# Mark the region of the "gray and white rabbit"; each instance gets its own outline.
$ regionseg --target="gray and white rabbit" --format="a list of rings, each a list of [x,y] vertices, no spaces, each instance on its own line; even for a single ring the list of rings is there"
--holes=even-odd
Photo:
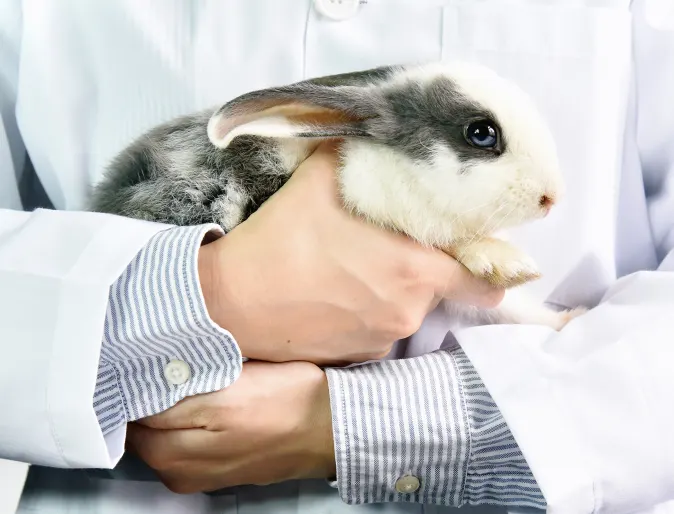
[[[383,227],[404,233],[423,244],[440,248],[460,261],[471,272],[509,290],[500,306],[491,310],[444,302],[458,324],[517,323],[543,324],[559,329],[585,309],[556,312],[525,295],[518,287],[540,275],[533,260],[509,243],[496,237],[495,232],[543,217],[562,196],[564,188],[552,135],[530,98],[517,86],[486,67],[462,62],[408,66],[393,66],[318,78],[244,94],[219,108],[181,117],[150,130],[116,157],[93,193],[91,210],[180,225],[216,222],[227,232],[243,221],[284,184],[301,162],[326,138],[342,138],[338,179],[344,207]]]

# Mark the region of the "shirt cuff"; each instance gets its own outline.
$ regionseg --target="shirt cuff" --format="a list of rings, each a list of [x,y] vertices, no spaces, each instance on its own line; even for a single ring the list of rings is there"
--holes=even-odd
[[[241,372],[243,359],[237,344],[231,334],[214,323],[208,315],[198,276],[198,253],[205,236],[210,232],[217,236],[224,234],[218,226],[209,224],[192,227],[178,227],[165,230],[155,235],[111,287],[94,399],[94,407],[104,436],[125,423],[165,411],[185,397],[223,389],[235,381]]]
[[[496,505],[514,507],[529,507],[545,509],[546,503],[541,491],[523,455],[501,413],[472,364],[461,348],[450,350],[461,386],[462,394],[470,429],[470,448],[463,495],[463,503],[474,505]]]
[[[545,501],[525,460],[497,407],[462,350],[457,347],[410,359],[381,361],[348,368],[326,370],[330,391],[337,469],[337,486],[343,501],[349,504],[388,502],[412,502],[459,507],[463,505],[498,505],[545,508]]]

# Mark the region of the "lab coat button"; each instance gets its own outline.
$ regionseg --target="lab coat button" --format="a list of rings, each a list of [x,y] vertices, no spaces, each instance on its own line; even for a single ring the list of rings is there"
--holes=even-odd
[[[183,384],[189,380],[191,376],[190,368],[188,364],[180,360],[171,360],[164,369],[164,376],[168,382],[174,385],[179,385]]]
[[[360,0],[314,0],[315,9],[322,15],[333,20],[339,21],[347,19],[355,15],[359,8]]]
[[[397,492],[405,494],[410,494],[415,492],[419,489],[420,485],[420,480],[415,476],[411,475],[407,475],[399,478],[396,482],[395,487]]]

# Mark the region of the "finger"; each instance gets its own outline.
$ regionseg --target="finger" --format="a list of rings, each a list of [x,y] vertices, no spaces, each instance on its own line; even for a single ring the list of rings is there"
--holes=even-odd
[[[219,425],[220,415],[233,403],[244,403],[250,382],[256,382],[264,378],[265,374],[260,372],[260,368],[264,368],[270,364],[249,361],[243,364],[241,374],[236,381],[223,389],[209,393],[200,394],[184,398],[172,407],[156,415],[137,421],[141,425],[157,429],[166,429],[173,430],[178,429],[207,428],[215,431]]]
[[[436,288],[436,293],[439,297],[484,308],[494,308],[501,302],[505,293],[503,289],[496,288],[486,281],[473,275],[469,270],[447,254],[438,250],[429,253],[429,269],[434,273]]]
[[[315,150],[302,162],[279,191],[260,207],[256,213],[270,208],[283,198],[293,197],[290,203],[296,203],[299,197],[303,203],[309,202],[313,205],[317,204],[338,205],[337,184],[337,177],[335,171],[338,166],[338,153],[339,141],[329,140],[319,144]]]
[[[125,443],[126,450],[137,455],[153,467],[159,463],[160,459],[169,459],[173,458],[172,451],[173,453],[175,435],[174,431],[167,431],[150,428],[134,422],[128,424]]]
[[[193,494],[205,492],[216,491],[223,488],[235,486],[241,484],[229,484],[226,472],[216,467],[215,469],[209,469],[205,471],[202,469],[197,469],[193,471],[189,469],[171,470],[158,472],[159,477],[166,487],[171,491],[178,494]]]
[[[162,460],[170,458],[168,453],[160,452],[162,443],[157,444],[155,437],[160,435],[160,431],[155,430],[135,423],[128,423],[125,444],[125,450],[130,453],[137,455],[151,467],[155,469],[161,468]],[[166,437],[161,434],[161,438]]]
[[[187,397],[180,401],[172,407],[158,414],[137,421],[138,424],[155,429],[187,429],[207,426],[214,414],[214,406],[216,402],[218,392]]]
[[[290,181],[296,180],[306,173],[314,174],[321,173],[328,173],[333,175],[338,163],[338,151],[340,144],[340,140],[328,140],[320,143],[313,151],[298,167],[291,177]]]
[[[321,142],[312,153],[305,161],[310,160],[326,159],[336,165],[337,154],[342,142],[340,139],[334,138],[336,139],[327,139]]]
[[[185,463],[174,469],[163,470],[157,472],[161,480],[171,491],[182,494],[190,494],[213,491],[243,485],[254,485],[254,474],[249,478],[250,472],[246,467],[246,463],[235,459],[225,461],[221,459],[208,462]],[[261,467],[257,466],[258,473],[262,472]]]
[[[228,445],[223,445],[221,440],[224,434],[217,432],[213,432],[199,428],[182,430],[158,430],[134,423],[130,423],[127,427],[126,449],[137,455],[151,467],[158,470],[166,470],[181,466],[186,462],[205,461],[212,459],[216,448],[219,458],[227,458],[227,451]]]
[[[218,489],[225,470],[220,468],[229,465],[229,459],[213,460],[213,450],[208,439],[213,433],[198,429],[174,431],[166,430],[157,430],[140,425],[136,423],[130,423],[127,430],[127,451],[136,455],[145,462],[155,471],[163,483],[173,492],[185,494]],[[204,458],[203,454],[211,458]]]

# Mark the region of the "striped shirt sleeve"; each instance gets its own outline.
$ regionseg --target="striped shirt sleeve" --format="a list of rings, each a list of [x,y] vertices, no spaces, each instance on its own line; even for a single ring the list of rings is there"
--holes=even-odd
[[[219,390],[233,383],[240,374],[243,360],[239,348],[231,334],[214,323],[208,315],[198,277],[198,252],[204,238],[209,232],[217,236],[223,234],[215,224],[192,227],[175,227],[156,234],[111,287],[105,322],[100,362],[93,402],[102,432],[106,434],[128,422],[164,411],[186,396]]]
[[[353,367],[326,370],[330,390],[337,468],[337,486],[344,501],[349,504],[392,502],[411,502],[459,507],[465,505],[495,505],[517,507],[545,508],[545,500],[522,454],[497,407],[464,352],[458,347],[413,358],[375,362]],[[401,484],[416,490],[400,492]]]

